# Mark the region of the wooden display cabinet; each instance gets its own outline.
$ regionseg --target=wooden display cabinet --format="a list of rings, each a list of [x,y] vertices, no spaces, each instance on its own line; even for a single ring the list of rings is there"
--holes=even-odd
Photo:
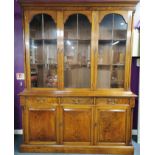
[[[135,96],[130,90],[131,51],[132,41],[133,17],[135,6],[138,0],[102,0],[92,1],[86,0],[74,1],[48,0],[50,1],[21,0],[20,3],[23,9],[24,48],[25,50],[25,87],[24,91],[20,93],[20,101],[22,109],[23,131],[24,138],[20,148],[22,152],[48,152],[81,153],[123,154],[133,155],[134,149],[131,142],[133,109],[135,104]]]

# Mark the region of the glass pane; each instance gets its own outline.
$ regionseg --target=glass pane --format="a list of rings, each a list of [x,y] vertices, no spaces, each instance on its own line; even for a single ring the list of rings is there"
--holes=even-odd
[[[101,22],[99,28],[99,42],[98,40],[99,46],[98,61],[97,84],[97,88],[123,88],[124,84],[124,77],[125,61],[126,41],[127,29],[127,25],[121,15],[114,14],[110,14],[105,16],[103,20]]]
[[[91,25],[88,20],[86,16],[80,14],[76,14],[69,17],[65,24],[64,31],[64,87],[67,88],[89,88],[90,86],[90,50],[91,30]]]
[[[57,42],[56,25],[51,17],[51,16],[44,14],[39,14],[35,16],[34,17],[30,23],[30,58],[31,78],[31,86],[34,87],[50,87],[54,88],[57,87]]]

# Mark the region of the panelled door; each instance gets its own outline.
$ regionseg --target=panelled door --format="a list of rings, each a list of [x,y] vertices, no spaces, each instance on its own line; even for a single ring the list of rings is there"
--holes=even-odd
[[[60,121],[61,123],[60,134],[61,140],[61,144],[67,145],[65,144],[72,144],[79,145],[77,144],[84,145],[91,145],[93,142],[92,137],[93,139],[93,110],[92,106],[84,105],[71,105],[67,104],[61,106],[61,114],[60,112],[61,117]]]
[[[29,144],[57,144],[58,142],[58,122],[59,124],[58,115],[58,106],[56,102],[54,101],[56,103],[51,103],[52,98],[45,98],[41,97],[37,100],[36,98],[32,99],[34,98],[28,100],[27,103],[28,104],[27,113],[26,118],[27,116],[27,123],[26,121],[27,126],[26,130],[27,130],[28,135],[27,139]]]
[[[96,122],[95,131],[95,144],[100,145],[124,145],[128,143],[129,132],[130,118],[130,110],[128,105],[106,105],[102,106],[96,106],[95,117],[95,124]]]

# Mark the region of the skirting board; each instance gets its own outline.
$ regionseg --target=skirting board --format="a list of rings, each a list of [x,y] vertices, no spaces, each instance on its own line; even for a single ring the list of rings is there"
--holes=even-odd
[[[21,129],[17,130],[14,130],[14,134],[17,135],[22,135],[23,134],[23,130]],[[139,132],[135,129],[132,130],[132,135],[137,135],[138,133]]]
[[[14,134],[17,135],[22,135],[23,134],[23,130],[21,129],[16,129],[15,131],[14,129]]]
[[[132,131],[132,135],[138,135],[138,130],[137,129],[133,129]]]

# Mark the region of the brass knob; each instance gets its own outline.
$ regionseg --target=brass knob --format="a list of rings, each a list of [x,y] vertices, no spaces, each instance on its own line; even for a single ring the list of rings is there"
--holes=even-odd
[[[116,102],[112,99],[108,99],[107,102],[109,104],[110,104],[114,105],[115,103]]]
[[[79,102],[79,100],[80,99],[77,98],[73,99],[73,102],[76,104],[80,103]]]
[[[42,103],[44,103],[46,100],[47,99],[41,98],[37,98],[37,102]]]

